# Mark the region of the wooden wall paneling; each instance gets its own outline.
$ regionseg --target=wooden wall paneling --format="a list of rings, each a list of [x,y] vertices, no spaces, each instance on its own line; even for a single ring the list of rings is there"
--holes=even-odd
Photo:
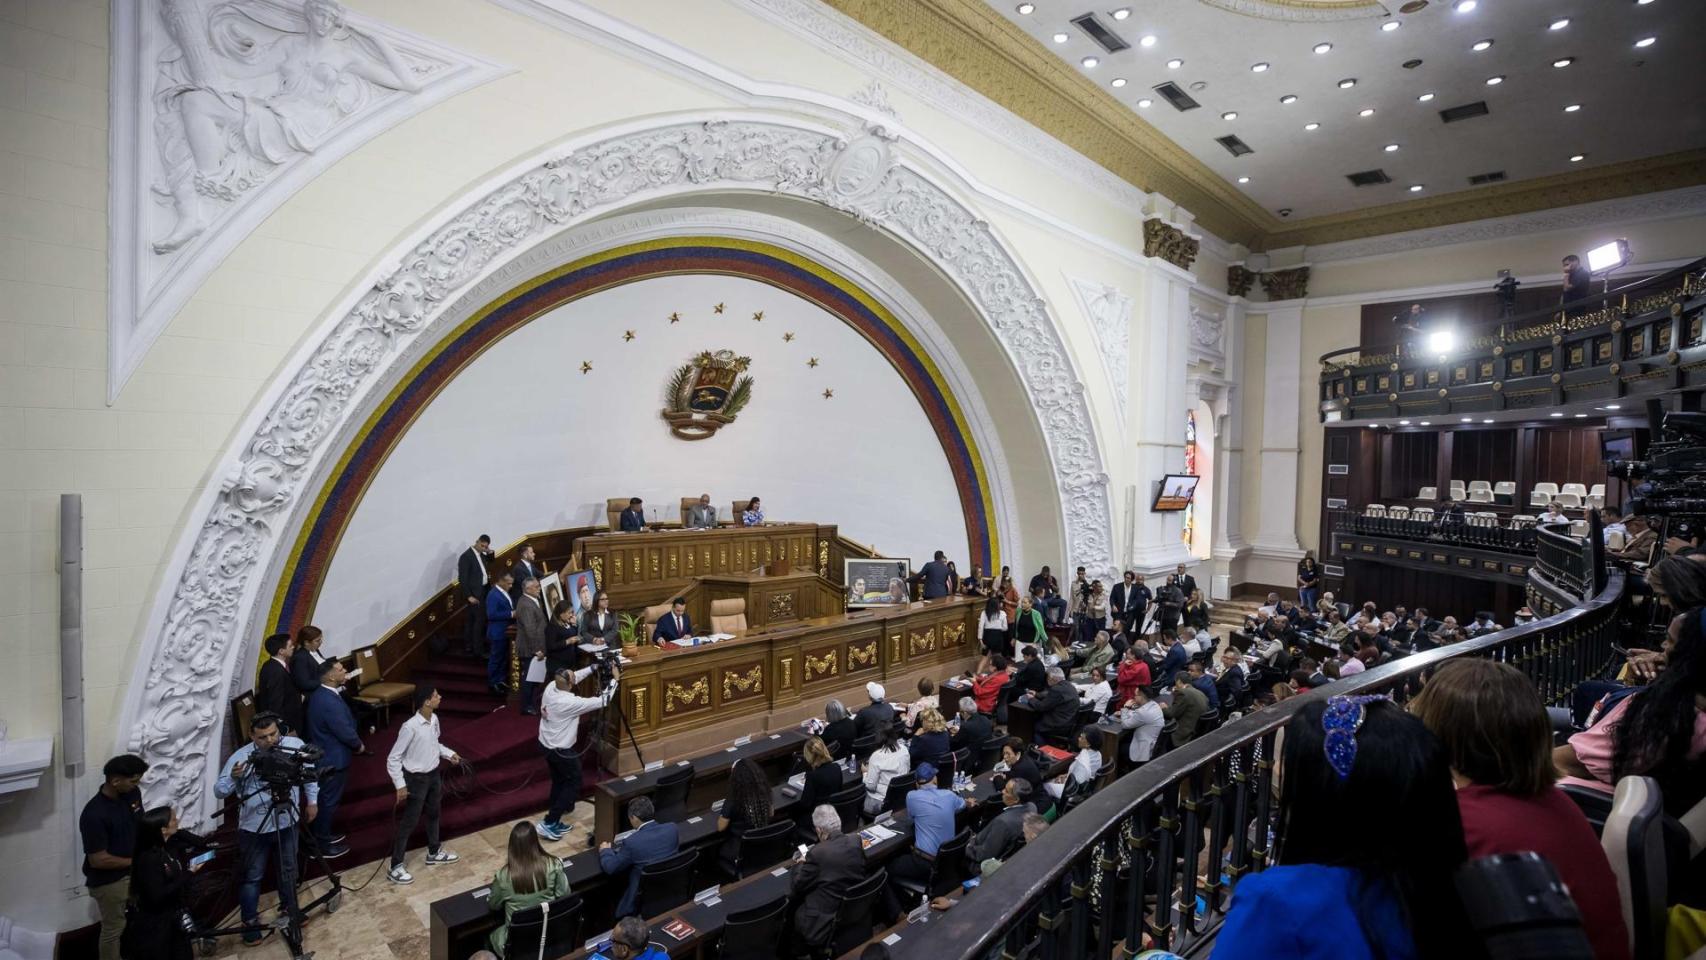
[[[1339,598],[1358,608],[1364,601],[1374,601],[1382,613],[1401,604],[1412,611],[1418,606],[1425,607],[1436,618],[1442,619],[1447,614],[1455,616],[1460,624],[1468,624],[1478,610],[1494,610],[1497,622],[1509,627],[1516,607],[1521,606],[1521,590],[1506,590],[1502,599],[1495,583],[1474,577],[1470,570],[1463,576],[1455,576],[1429,571],[1407,569],[1353,558],[1346,561],[1346,584]]]

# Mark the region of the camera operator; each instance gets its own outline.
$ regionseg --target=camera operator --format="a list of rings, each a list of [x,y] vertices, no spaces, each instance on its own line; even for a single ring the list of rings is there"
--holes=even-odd
[[[548,811],[536,830],[542,838],[554,842],[563,839],[571,827],[561,819],[573,809],[581,790],[581,770],[580,753],[575,749],[579,734],[579,717],[608,705],[617,688],[620,677],[619,666],[604,655],[592,665],[574,672],[566,667],[556,671],[553,683],[545,687],[541,702],[541,719],[538,737],[550,771],[552,786]],[[580,697],[574,691],[575,686],[597,670],[604,677],[602,691],[598,697]]]
[[[1176,630],[1179,623],[1180,615],[1186,599],[1179,582],[1179,574],[1170,574],[1165,583],[1156,593],[1156,601],[1159,607],[1159,629],[1163,631]]]
[[[251,742],[236,750],[226,763],[215,785],[215,795],[221,799],[239,796],[238,833],[239,860],[238,899],[244,925],[253,928],[242,936],[247,945],[259,944],[271,934],[273,929],[260,927],[258,905],[261,879],[276,846],[278,855],[277,884],[281,914],[291,923],[301,923],[296,896],[298,806],[301,802],[300,822],[311,823],[318,813],[318,784],[312,781],[303,786],[271,784],[262,780],[255,769],[259,760],[276,749],[301,750],[307,745],[297,737],[281,735],[277,715],[257,714],[249,723]]]

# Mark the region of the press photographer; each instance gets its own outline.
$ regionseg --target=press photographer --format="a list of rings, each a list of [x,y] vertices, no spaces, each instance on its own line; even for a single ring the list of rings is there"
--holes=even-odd
[[[600,654],[592,665],[576,671],[565,668],[557,670],[552,683],[546,686],[541,701],[541,718],[538,737],[550,771],[552,787],[548,812],[536,830],[545,840],[556,842],[567,836],[570,825],[563,822],[564,815],[572,811],[581,791],[581,756],[575,748],[579,735],[579,717],[606,707],[614,695],[620,680],[620,668],[611,654]],[[596,672],[599,676],[600,696],[584,697],[575,694],[575,686]]]
[[[1155,597],[1158,608],[1159,629],[1163,631],[1176,631],[1180,621],[1181,612],[1186,600],[1186,596],[1181,587],[1178,574],[1170,574],[1165,583],[1156,593]]]
[[[215,784],[215,794],[219,799],[238,796],[238,899],[244,927],[243,940],[248,946],[260,943],[273,933],[273,927],[261,927],[258,906],[260,883],[270,858],[276,855],[280,918],[287,930],[287,939],[294,940],[302,920],[296,895],[298,868],[298,824],[312,822],[318,814],[318,751],[294,736],[281,735],[277,715],[257,714],[249,723],[251,742],[231,754]]]

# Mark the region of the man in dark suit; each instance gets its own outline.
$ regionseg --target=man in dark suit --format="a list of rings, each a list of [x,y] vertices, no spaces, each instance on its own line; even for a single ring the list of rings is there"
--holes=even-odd
[[[501,694],[508,691],[507,675],[509,642],[505,632],[514,620],[514,603],[509,593],[514,580],[506,572],[494,582],[486,597],[486,635],[490,651],[487,663],[489,688],[493,694]]]
[[[529,577],[522,585],[514,612],[517,629],[515,640],[524,678],[534,659],[545,660],[547,653],[548,616],[540,596],[540,585],[537,578]],[[521,711],[523,715],[537,715],[538,694],[543,682],[529,682],[524,679],[522,684]]]
[[[1025,815],[1037,812],[1035,805],[1030,802],[1031,785],[1022,778],[1010,778],[1004,783],[1001,794],[1003,810],[971,839],[967,847],[967,855],[975,865],[987,859],[1004,857],[1023,836],[1022,826]]]
[[[321,777],[319,787],[318,814],[309,826],[319,843],[322,854],[329,858],[343,855],[349,851],[342,835],[333,832],[334,819],[347,779],[352,756],[367,753],[359,737],[354,717],[340,693],[348,674],[340,659],[334,657],[327,659],[321,668],[321,684],[309,697],[307,707],[307,741],[325,751],[320,763]]]
[[[1141,628],[1147,606],[1152,598],[1152,592],[1144,583],[1140,575],[1128,570],[1124,575],[1122,582],[1114,586],[1110,594],[1110,611],[1113,618],[1123,623],[1125,632],[1135,636]]]
[[[513,582],[511,593],[512,600],[519,601],[523,586],[528,579],[538,579],[541,575],[540,568],[536,561],[534,548],[530,545],[524,545],[521,550],[520,557],[509,572]]]
[[[1047,687],[1046,670],[1035,645],[1027,645],[1021,649],[1021,661],[1014,676],[1015,696],[1032,691],[1040,692]]]
[[[458,560],[458,593],[466,610],[464,634],[464,652],[471,656],[476,656],[483,642],[485,633],[484,606],[487,583],[486,559],[490,556],[490,536],[482,533],[471,547],[460,554]]]
[[[289,633],[279,633],[268,637],[263,644],[269,658],[260,668],[256,686],[255,703],[257,713],[272,713],[280,717],[292,735],[299,735],[304,728],[303,696],[296,687],[287,665],[296,650]]]
[[[615,876],[627,873],[627,882],[616,910],[616,917],[632,916],[637,908],[642,866],[674,856],[679,850],[679,832],[677,824],[654,822],[655,809],[650,798],[642,795],[629,803],[627,814],[632,830],[618,848],[608,841],[599,845],[598,853],[601,870],[608,875]]]
[[[1064,738],[1069,740],[1076,731],[1076,719],[1079,706],[1079,695],[1076,687],[1066,677],[1065,672],[1056,666],[1047,670],[1048,687],[1041,696],[1032,698],[1031,704],[1040,714],[1035,727],[1034,736],[1039,744],[1049,737]]]
[[[976,700],[969,696],[960,698],[958,706],[957,728],[952,734],[950,740],[950,749],[957,751],[963,747],[970,748],[975,757],[976,752],[994,736],[993,722],[991,718],[978,712]]]
[[[1163,687],[1171,685],[1176,674],[1184,670],[1191,654],[1172,631],[1168,629],[1162,633],[1162,639],[1168,645],[1164,657],[1155,671],[1156,682]]]
[[[1177,583],[1186,600],[1190,599],[1191,594],[1198,589],[1197,581],[1187,571],[1187,565],[1183,563],[1177,565],[1176,572]]]
[[[640,532],[646,529],[643,510],[643,500],[638,497],[632,497],[627,508],[619,515],[619,529],[623,532]]]
[[[794,919],[795,929],[799,939],[813,948],[820,948],[828,944],[838,906],[845,891],[865,878],[867,870],[860,838],[857,834],[843,834],[841,818],[832,805],[822,804],[812,810],[811,819],[818,841],[801,857],[790,881],[790,898],[797,906]]]
[[[928,562],[911,578],[912,582],[923,584],[922,597],[927,600],[945,597],[950,593],[949,586],[950,570],[943,551],[937,550],[934,554],[932,561]]]
[[[856,712],[855,719],[856,736],[860,738],[879,735],[881,730],[894,723],[895,712],[893,707],[885,702],[886,691],[881,684],[871,681],[866,684],[866,690],[870,703]]]
[[[686,611],[686,600],[680,596],[672,599],[672,607],[670,613],[666,614],[657,621],[652,637],[653,643],[674,642],[693,635],[692,622]]]

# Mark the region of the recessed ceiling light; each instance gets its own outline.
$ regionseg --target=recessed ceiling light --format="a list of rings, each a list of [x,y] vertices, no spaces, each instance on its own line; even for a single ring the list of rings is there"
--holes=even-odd
[[[1502,75],[1497,75],[1488,78],[1485,82],[1487,86],[1493,86],[1501,84],[1506,78]]]
[[[1460,418],[1460,422],[1465,423],[1473,423],[1473,418],[1468,417]]]
[[[1564,416],[1563,412],[1559,411],[1554,411],[1550,413],[1550,417],[1555,418],[1560,418]]]
[[[1189,84],[1189,89],[1194,92],[1199,92],[1206,88],[1208,84],[1204,81],[1199,80]]]
[[[1099,58],[1092,56],[1087,56],[1081,59],[1081,64],[1086,68],[1094,68],[1099,65]]]
[[[1020,3],[1015,10],[1021,15],[1029,15],[1034,12],[1035,7],[1033,3],[1027,3]]]
[[[1484,39],[1477,42],[1472,45],[1472,50],[1477,52],[1484,51],[1490,48],[1495,42],[1491,39]]]
[[[1417,99],[1420,102],[1428,102],[1435,98],[1435,94],[1431,92],[1427,92],[1418,96]]]
[[[1458,0],[1453,9],[1459,13],[1469,13],[1477,7],[1477,0]]]
[[[1645,5],[1650,4],[1654,0],[1636,0],[1636,5]]]
[[[1348,89],[1354,87],[1357,82],[1355,78],[1347,78],[1339,80],[1338,85],[1339,89]]]
[[[1139,42],[1140,46],[1145,47],[1145,48],[1154,46],[1157,42],[1157,37],[1153,35],[1144,35]]]
[[[1114,10],[1111,15],[1114,19],[1123,21],[1129,17],[1131,13],[1131,9],[1122,7]]]
[[[1319,54],[1324,54],[1329,52],[1334,46],[1329,42],[1322,42],[1317,44],[1312,48],[1314,53]]]
[[[1575,57],[1565,57],[1554,60],[1551,65],[1555,68],[1561,68],[1569,66],[1575,61]]]
[[[1388,20],[1382,24],[1380,29],[1384,32],[1391,32],[1397,30],[1401,25],[1400,21],[1394,20]]]
[[[1288,105],[1297,102],[1298,98],[1296,95],[1289,94],[1281,97],[1279,101],[1282,105]]]
[[[1400,420],[1399,425],[1407,426],[1411,424],[1411,421],[1407,420]]]
[[[1111,81],[1110,85],[1115,88],[1121,88],[1127,84],[1126,78],[1121,77],[1119,78],[1115,78]]]
[[[1422,184],[1414,184],[1409,186],[1408,190],[1413,193],[1416,192],[1421,192],[1424,188]]]
[[[1585,159],[1586,154],[1576,154],[1569,157],[1569,161],[1573,163],[1579,162]]]
[[[1571,21],[1569,18],[1560,18],[1553,21],[1549,24],[1549,29],[1553,31],[1561,30],[1567,27]]]
[[[1150,107],[1153,101],[1147,98],[1137,100],[1137,106],[1141,109],[1146,109]]]
[[[1610,410],[1616,410],[1620,409],[1620,404],[1606,404],[1603,409]]]
[[[1569,104],[1564,107],[1564,112],[1569,113],[1578,112],[1582,106],[1581,104]]]
[[[1321,125],[1317,122],[1309,122],[1304,125],[1304,129],[1307,131],[1312,131],[1317,130]]]
[[[1483,419],[1481,422],[1484,424],[1490,424],[1494,422],[1492,419]]]
[[[1376,112],[1374,108],[1365,108],[1358,112],[1359,117],[1367,117],[1372,115]]]
[[[1052,35],[1053,43],[1060,44],[1065,43],[1069,39],[1067,34],[1062,32],[1058,32]]]
[[[1635,42],[1634,46],[1637,48],[1645,48],[1653,45],[1656,41],[1656,37],[1645,37]]]
[[[1184,60],[1175,58],[1166,62],[1167,69],[1177,69],[1183,66]]]
[[[1384,146],[1384,151],[1389,153],[1392,152],[1396,152],[1400,149],[1400,145],[1396,143],[1392,143]]]
[[[1221,114],[1221,119],[1228,121],[1235,120],[1238,115],[1235,111],[1228,111]]]
[[[1242,176],[1237,179],[1237,182],[1241,184],[1245,184],[1249,183],[1251,178],[1247,176]]]
[[[1266,62],[1257,62],[1250,67],[1251,72],[1257,73],[1261,73],[1266,71],[1270,68],[1270,64]]]
[[[1423,426],[1430,426],[1432,425],[1431,421],[1420,421],[1418,425]]]
[[[1588,414],[1582,413],[1574,414],[1575,418],[1586,418]]]

